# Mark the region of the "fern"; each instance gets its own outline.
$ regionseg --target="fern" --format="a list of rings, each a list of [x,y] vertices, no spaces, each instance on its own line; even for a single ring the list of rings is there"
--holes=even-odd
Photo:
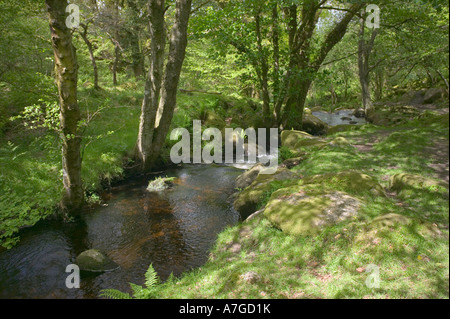
[[[158,278],[157,273],[154,269],[152,264],[151,263],[148,269],[145,274],[145,284],[147,288],[154,288],[154,287],[158,282]]]
[[[130,295],[127,293],[122,292],[116,289],[102,289],[100,293],[100,297],[103,297],[111,299],[132,299]]]
[[[103,297],[111,299],[130,299],[134,298],[141,299],[149,299],[154,295],[155,289],[159,279],[157,273],[154,269],[151,263],[148,269],[145,274],[145,284],[146,288],[136,284],[130,283],[130,285],[133,295],[132,297],[128,294],[115,289],[103,289],[100,294],[100,297]]]

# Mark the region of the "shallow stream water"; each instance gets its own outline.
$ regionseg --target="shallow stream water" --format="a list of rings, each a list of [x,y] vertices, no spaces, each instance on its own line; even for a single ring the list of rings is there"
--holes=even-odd
[[[162,176],[176,177],[174,188],[158,193],[146,191],[148,181],[156,176],[137,179],[113,188],[103,195],[107,206],[101,207],[84,212],[82,221],[66,224],[48,221],[21,232],[21,240],[16,247],[0,253],[0,298],[97,298],[101,289],[114,288],[129,292],[129,282],[142,285],[144,281],[144,275],[151,262],[160,277],[163,281],[172,273],[176,276],[191,268],[198,267],[206,262],[209,251],[217,238],[217,234],[226,227],[237,223],[240,215],[233,210],[228,198],[234,191],[234,181],[241,170],[229,166],[207,165],[189,165],[165,171]],[[76,256],[84,250],[93,248],[101,250],[121,267],[116,271],[81,277],[79,289],[68,289],[65,284],[66,279],[69,274],[65,272],[66,266],[74,262]]]
[[[151,175],[127,181],[122,185],[116,186],[102,195],[105,206],[85,211],[82,220],[72,223],[44,221],[31,228],[21,231],[19,244],[12,249],[0,252],[0,298],[97,298],[102,289],[113,288],[129,292],[129,283],[143,284],[146,271],[151,263],[163,281],[172,273],[177,276],[186,271],[204,264],[219,232],[239,221],[239,214],[233,210],[229,197],[235,190],[235,179],[243,170],[252,167],[251,163],[227,165],[189,165],[167,170],[158,175]],[[76,256],[83,251],[90,248],[100,249],[121,267],[117,270],[106,273],[82,276],[79,289],[66,287],[66,278],[71,274],[65,272],[67,265],[74,263]],[[349,119],[363,125],[364,120],[355,118],[348,109],[331,114],[322,111],[312,113],[330,125],[349,124]],[[149,181],[159,176],[177,177],[173,189],[157,193],[145,190]]]

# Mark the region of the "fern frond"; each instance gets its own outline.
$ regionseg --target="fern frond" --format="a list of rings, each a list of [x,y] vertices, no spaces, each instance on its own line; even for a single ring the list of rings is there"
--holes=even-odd
[[[131,288],[133,292],[133,296],[139,298],[143,293],[144,288],[141,286],[133,283],[129,283]]]
[[[158,282],[158,277],[157,273],[154,269],[152,264],[151,263],[148,269],[145,274],[145,284],[147,288],[153,288]]]
[[[116,289],[102,289],[100,293],[100,297],[103,297],[111,299],[132,299],[130,295],[127,293],[122,292]]]

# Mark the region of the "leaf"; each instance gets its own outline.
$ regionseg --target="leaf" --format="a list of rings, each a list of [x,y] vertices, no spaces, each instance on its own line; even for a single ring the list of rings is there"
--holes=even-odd
[[[148,269],[145,274],[145,284],[147,288],[152,288],[157,284],[158,280],[157,272],[154,269],[152,264],[151,263]]]
[[[116,289],[102,289],[100,293],[100,297],[103,297],[111,299],[132,299],[130,295],[127,293],[122,292]]]

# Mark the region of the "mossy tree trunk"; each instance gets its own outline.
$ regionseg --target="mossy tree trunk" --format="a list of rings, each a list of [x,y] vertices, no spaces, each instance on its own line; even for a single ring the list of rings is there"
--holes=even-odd
[[[335,25],[328,33],[319,49],[313,54],[312,40],[321,12],[323,1],[318,1],[310,0],[303,3],[300,14],[301,18],[300,22],[297,21],[299,14],[299,5],[292,5],[283,9],[287,18],[286,24],[288,29],[289,43],[289,66],[285,78],[286,86],[283,93],[275,103],[275,117],[279,126],[284,129],[289,129],[294,127],[298,128],[302,126],[303,114],[307,95],[310,87],[317,73],[328,54],[346,33],[348,25],[358,11],[363,7],[363,3],[352,4],[346,11],[345,15]],[[284,102],[284,108],[280,107]]]
[[[361,94],[362,106],[366,114],[370,113],[373,107],[370,88],[370,73],[371,69],[369,65],[369,60],[374,44],[375,39],[378,33],[378,29],[374,29],[369,40],[367,42],[365,39],[365,20],[362,16],[360,19],[360,26],[358,48],[358,61],[359,79],[361,87]]]
[[[175,22],[171,30],[167,62],[164,70],[166,33],[165,22],[166,4],[164,0],[149,1],[151,49],[150,68],[146,83],[144,97],[142,105],[139,131],[137,143],[137,158],[141,161],[143,171],[151,169],[163,146],[171,123],[176,103],[176,97],[178,84],[187,44],[187,30],[191,9],[192,0],[180,0],[176,2]]]
[[[63,210],[71,215],[77,215],[84,202],[84,194],[81,176],[81,155],[80,150],[81,138],[78,127],[79,122],[81,118],[80,111],[77,100],[77,80],[78,68],[76,52],[75,48],[72,43],[72,38],[71,31],[66,25],[66,13],[67,1],[57,0],[46,0],[46,5],[49,16],[50,31],[55,61],[55,70],[56,82],[58,87],[60,107],[60,118],[62,145],[62,160],[64,192],[61,204]]]

